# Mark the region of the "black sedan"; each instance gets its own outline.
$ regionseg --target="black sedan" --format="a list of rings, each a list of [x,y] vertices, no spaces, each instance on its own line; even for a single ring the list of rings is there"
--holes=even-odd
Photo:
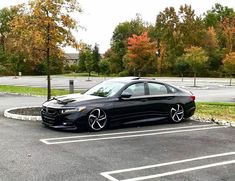
[[[91,88],[83,94],[73,94],[57,97],[54,98],[44,103],[41,112],[42,119],[44,124],[50,127],[56,128],[77,129],[85,126],[93,131],[99,131],[111,124],[129,123],[140,122],[153,121],[161,119],[168,119],[174,123],[179,123],[185,118],[187,118],[193,115],[195,111],[195,97],[192,93],[169,84],[157,81],[153,79],[149,79],[134,77],[126,77],[124,78],[117,78],[105,81]]]

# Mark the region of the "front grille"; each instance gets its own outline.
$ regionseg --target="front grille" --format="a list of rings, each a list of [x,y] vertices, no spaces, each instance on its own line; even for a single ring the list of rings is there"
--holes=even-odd
[[[58,109],[51,108],[49,107],[43,107],[43,110],[41,110],[45,113],[53,115],[57,115],[58,113]]]
[[[43,122],[50,125],[54,125],[56,121],[56,116],[59,114],[57,109],[47,107],[43,107],[41,114],[42,114],[42,118]]]

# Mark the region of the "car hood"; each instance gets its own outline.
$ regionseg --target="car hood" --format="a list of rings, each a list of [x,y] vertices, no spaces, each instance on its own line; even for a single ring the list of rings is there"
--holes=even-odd
[[[55,97],[50,100],[43,103],[43,106],[50,107],[60,108],[61,107],[71,107],[80,105],[88,101],[94,100],[96,99],[100,99],[101,97],[89,95],[77,94],[68,94],[70,95],[66,95]]]

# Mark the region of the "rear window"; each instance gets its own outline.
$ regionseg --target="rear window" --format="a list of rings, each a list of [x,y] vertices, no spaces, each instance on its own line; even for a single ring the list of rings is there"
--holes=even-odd
[[[156,95],[167,94],[168,92],[166,86],[162,84],[156,83],[148,83],[149,90],[149,94],[152,95]]]

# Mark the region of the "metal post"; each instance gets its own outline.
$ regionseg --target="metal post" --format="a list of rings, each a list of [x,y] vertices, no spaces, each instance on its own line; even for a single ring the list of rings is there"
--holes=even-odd
[[[74,80],[69,80],[69,93],[72,94],[74,93]]]

